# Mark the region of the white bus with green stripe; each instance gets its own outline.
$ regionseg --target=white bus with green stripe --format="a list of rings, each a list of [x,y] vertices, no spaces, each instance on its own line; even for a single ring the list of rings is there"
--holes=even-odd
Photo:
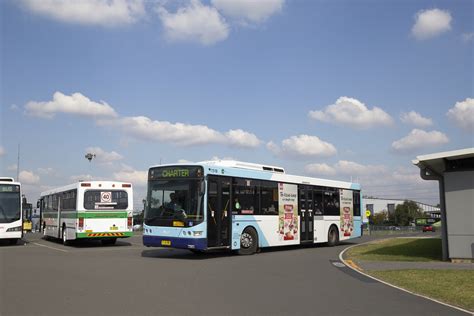
[[[124,238],[133,236],[133,192],[131,183],[111,181],[85,181],[42,192],[40,199],[40,206],[42,217],[42,227],[44,236],[49,237],[60,238],[65,245],[74,240],[89,239],[100,239],[103,244],[114,244],[118,238]]]

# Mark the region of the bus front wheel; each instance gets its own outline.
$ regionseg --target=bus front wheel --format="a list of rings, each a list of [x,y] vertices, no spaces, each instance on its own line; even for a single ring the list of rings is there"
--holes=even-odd
[[[328,234],[328,243],[327,241],[328,246],[335,246],[339,244],[339,236],[337,227],[333,225],[333,226],[330,227]]]
[[[246,228],[245,228],[241,235],[240,240],[240,248],[237,252],[241,255],[250,255],[256,253],[258,246],[258,237],[256,232],[255,229],[251,228],[252,227],[248,227]]]

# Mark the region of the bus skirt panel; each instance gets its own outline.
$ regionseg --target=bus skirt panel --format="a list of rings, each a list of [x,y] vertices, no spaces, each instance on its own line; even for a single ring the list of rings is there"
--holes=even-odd
[[[143,235],[143,244],[148,247],[167,247],[184,249],[188,249],[205,250],[207,247],[207,238],[185,238],[167,237],[155,236]]]

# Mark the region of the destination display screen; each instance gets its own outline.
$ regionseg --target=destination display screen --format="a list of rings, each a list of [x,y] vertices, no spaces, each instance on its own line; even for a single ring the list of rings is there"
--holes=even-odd
[[[0,185],[0,192],[7,193],[7,192],[16,193],[20,191],[20,189],[18,185]]]
[[[158,167],[150,169],[149,174],[149,180],[160,179],[173,179],[194,178],[201,178],[203,175],[203,171],[202,167],[196,166],[173,166],[171,167]]]

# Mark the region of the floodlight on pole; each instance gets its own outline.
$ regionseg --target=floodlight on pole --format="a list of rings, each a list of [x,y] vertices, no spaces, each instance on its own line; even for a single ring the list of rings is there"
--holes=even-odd
[[[85,156],[85,157],[89,162],[93,161],[91,160],[96,157],[96,155],[92,153],[87,153]]]

